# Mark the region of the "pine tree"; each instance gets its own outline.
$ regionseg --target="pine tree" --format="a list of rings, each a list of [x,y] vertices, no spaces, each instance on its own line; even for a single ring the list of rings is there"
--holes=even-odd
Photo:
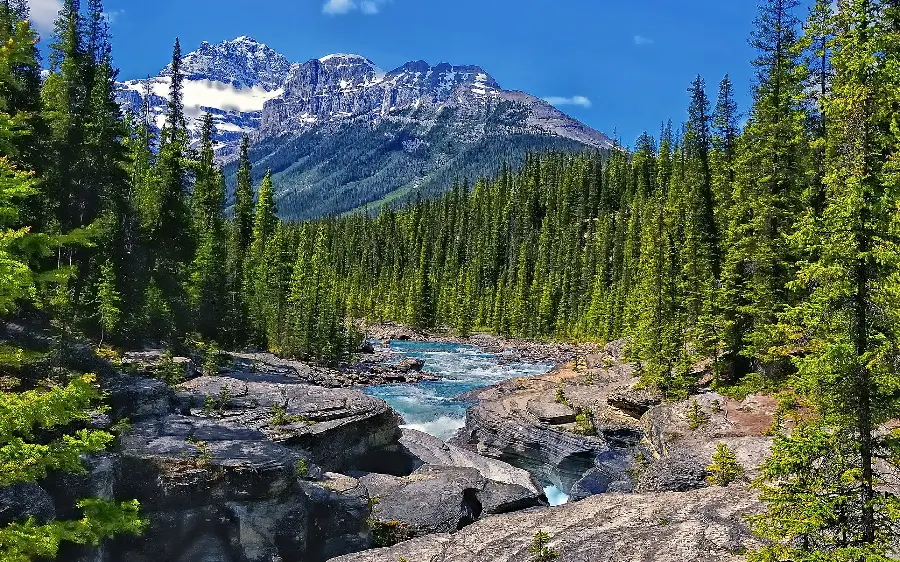
[[[267,283],[268,267],[273,264],[267,264],[265,259],[267,246],[274,235],[278,220],[276,216],[271,172],[267,172],[260,186],[254,216],[253,229],[251,235],[251,241],[246,255],[244,287],[253,341],[258,345],[264,345],[266,330],[266,310],[268,297],[265,293]]]
[[[15,391],[3,390],[0,397],[0,487],[35,482],[52,471],[80,472],[82,455],[103,451],[114,437],[102,430],[72,428],[79,426],[85,427],[97,408],[101,394],[93,375],[47,378],[45,369],[34,369],[41,374],[41,381],[34,380],[32,361],[23,349],[5,345],[0,357],[4,372],[10,373],[15,381]],[[50,254],[53,246],[81,240],[84,236],[54,236],[20,227],[22,199],[35,193],[35,180],[31,172],[22,172],[5,157],[0,159],[0,265],[0,314],[8,315],[41,296],[41,280],[51,278],[64,281],[65,277],[34,269],[31,264]],[[140,534],[145,524],[138,516],[138,502],[117,503],[99,499],[82,499],[76,504],[82,515],[81,519],[53,521],[42,525],[33,519],[11,522],[0,530],[0,558],[7,560],[24,560],[56,557],[61,543],[93,544],[122,533]],[[3,95],[10,91],[6,86],[16,81],[16,70],[33,57],[33,33],[26,21],[20,21],[0,52],[0,135],[0,147],[15,146],[12,140],[17,134],[16,117],[4,111],[8,105]]]
[[[802,195],[805,189],[802,166],[806,144],[804,124],[806,116],[802,104],[804,79],[800,62],[800,44],[796,33],[799,23],[794,14],[798,4],[797,0],[767,0],[762,3],[751,42],[759,54],[755,62],[758,82],[748,124],[742,136],[726,240],[728,254],[725,261],[720,306],[727,321],[725,354],[730,360],[727,370],[734,375],[742,374],[743,365],[734,359],[741,353],[771,379],[781,378],[789,368],[785,362],[771,352],[780,337],[772,331],[788,299],[786,284],[792,278],[797,260],[789,240],[794,231],[796,217],[802,213]]]
[[[900,379],[897,372],[897,342],[900,319],[896,305],[900,275],[900,249],[894,236],[898,226],[897,210],[900,194],[896,163],[900,140],[897,95],[900,29],[892,26],[890,5],[872,0],[842,1],[836,19],[832,91],[823,104],[828,125],[825,184],[826,198],[821,220],[813,223],[815,249],[801,267],[792,285],[806,296],[782,315],[788,333],[800,333],[787,347],[797,368],[796,386],[809,398],[817,416],[789,435],[780,436],[764,469],[761,485],[770,510],[753,521],[758,534],[779,541],[755,555],[756,560],[890,560],[900,500],[882,485],[884,471],[897,468],[897,442],[878,428],[900,412]],[[787,509],[793,514],[787,522],[782,515]]]
[[[172,315],[173,325],[151,336],[168,340],[173,344],[177,333],[185,333],[189,320],[185,291],[185,280],[187,276],[187,265],[193,257],[193,233],[187,201],[188,175],[185,165],[188,153],[188,141],[183,112],[182,95],[181,51],[179,42],[176,38],[171,67],[171,84],[165,124],[161,133],[156,165],[158,180],[153,182],[153,187],[156,191],[152,198],[159,206],[152,211],[156,220],[151,227],[150,244],[154,249],[154,263],[151,269],[155,291],[159,291],[165,302],[165,307],[157,307],[157,313],[167,309]]]

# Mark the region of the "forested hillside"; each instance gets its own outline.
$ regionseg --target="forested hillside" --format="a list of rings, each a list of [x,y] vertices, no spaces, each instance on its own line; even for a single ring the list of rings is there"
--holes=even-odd
[[[391,319],[422,327],[446,326],[462,334],[481,329],[518,337],[605,341],[623,338],[643,384],[674,398],[687,396],[706,373],[720,389],[779,391],[796,429],[775,428],[775,446],[758,485],[770,510],[751,519],[757,534],[774,542],[749,557],[758,561],[889,560],[900,512],[891,481],[900,460],[900,435],[887,423],[900,417],[900,222],[900,1],[879,0],[819,0],[803,22],[797,0],[763,0],[752,43],[758,52],[753,106],[743,112],[735,105],[733,84],[725,76],[713,99],[702,76],[689,85],[688,121],[639,138],[633,151],[602,153],[534,152],[518,170],[503,166],[497,177],[454,187],[444,196],[378,212],[289,225],[277,218],[271,173],[254,190],[249,141],[245,139],[235,171],[235,198],[226,217],[225,175],[215,162],[211,118],[205,118],[200,149],[190,149],[183,105],[180,45],[175,41],[166,123],[157,138],[146,114],[121,116],[102,1],[65,0],[52,43],[48,76],[43,80],[25,2],[0,3],[0,204],[0,309],[6,321],[24,322],[99,345],[258,348],[313,361],[340,363],[359,347],[353,319]],[[0,486],[32,482],[51,469],[78,470],[78,454],[103,450],[113,435],[84,429],[101,396],[91,376],[35,368],[40,361],[20,348],[4,346],[0,423]],[[54,555],[60,541],[91,543],[123,531],[140,532],[136,506],[86,502],[85,519],[42,526],[31,520],[0,529],[0,553],[16,561]],[[299,200],[296,204],[333,209],[331,202]]]

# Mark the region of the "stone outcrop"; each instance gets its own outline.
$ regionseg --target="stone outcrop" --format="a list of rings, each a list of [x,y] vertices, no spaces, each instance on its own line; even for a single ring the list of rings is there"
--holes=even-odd
[[[486,518],[457,533],[432,535],[407,541],[392,547],[339,557],[330,562],[395,562],[399,560],[443,562],[519,562],[533,558],[529,550],[536,532],[543,531],[551,535],[550,547],[558,553],[557,562],[727,562],[743,560],[743,552],[756,546],[743,516],[758,511],[760,503],[744,488],[734,486],[727,488],[709,488],[685,493],[619,494],[604,494],[554,508],[531,510]]]
[[[308,384],[323,370],[261,354],[247,354],[216,376],[195,376],[173,388],[159,380],[102,368],[100,380],[111,404],[110,413],[91,420],[94,426],[108,428],[126,418],[129,423],[113,451],[85,459],[86,474],[57,474],[37,483],[0,489],[0,524],[32,517],[39,521],[78,517],[76,500],[86,497],[139,501],[149,525],[144,535],[111,541],[99,549],[65,546],[58,559],[76,562],[273,562],[315,562],[408,537],[454,531],[490,515],[547,505],[543,490],[527,472],[443,442],[428,435],[399,427],[401,419],[385,402],[354,389]],[[156,373],[170,358],[151,352],[131,355],[126,363],[130,372]]]

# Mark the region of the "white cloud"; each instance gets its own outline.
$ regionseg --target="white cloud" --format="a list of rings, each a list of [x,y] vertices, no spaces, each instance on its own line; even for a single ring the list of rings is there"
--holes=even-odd
[[[62,0],[28,0],[30,12],[31,20],[35,28],[40,32],[53,32],[55,21],[62,6]]]
[[[566,97],[552,96],[544,98],[544,101],[555,106],[562,106],[571,105],[589,108],[593,105],[589,98],[579,95],[570,97]]]
[[[379,3],[373,0],[363,0],[360,4],[361,11],[365,14],[371,15],[379,13]]]
[[[651,38],[639,35],[634,35],[634,44],[639,46],[644,45],[649,45],[654,43],[654,40]]]
[[[378,14],[382,5],[390,0],[327,0],[323,7],[323,13],[334,15],[342,15],[357,10],[364,14],[369,15]]]
[[[104,12],[103,14],[109,24],[112,25],[116,23],[119,19],[125,15],[125,10],[112,10],[114,11]]]

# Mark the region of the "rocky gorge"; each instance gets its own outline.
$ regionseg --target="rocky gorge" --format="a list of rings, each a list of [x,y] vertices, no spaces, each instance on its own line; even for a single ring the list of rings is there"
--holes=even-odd
[[[709,417],[702,428],[690,429],[685,414],[687,403],[666,402],[633,386],[632,373],[614,345],[601,349],[506,342],[480,335],[455,352],[502,362],[529,357],[572,362],[466,393],[455,400],[465,407],[465,425],[449,442],[411,428],[388,403],[374,395],[383,389],[433,383],[428,360],[378,345],[355,367],[339,372],[261,354],[235,354],[215,373],[201,374],[191,358],[168,358],[157,352],[130,353],[115,365],[84,353],[77,367],[98,373],[112,408],[94,423],[119,431],[118,445],[112,452],[87,459],[86,475],[53,476],[37,484],[4,489],[0,495],[0,523],[29,515],[40,521],[73,516],[75,497],[138,498],[149,524],[144,536],[113,541],[98,549],[70,548],[59,559],[83,562],[153,561],[251,562],[511,560],[523,556],[537,531],[549,532],[560,560],[733,560],[753,541],[742,517],[759,506],[742,481],[727,488],[708,488],[704,478],[715,443],[727,441],[747,469],[757,465],[769,445],[759,428],[771,423],[775,402],[758,396],[737,401],[707,392],[696,399]],[[567,504],[549,508],[545,487],[550,484],[571,498]],[[160,380],[160,371],[175,366],[184,381],[171,386]],[[411,382],[384,374],[406,371]],[[366,376],[365,365],[382,367]],[[361,382],[390,386],[360,388]]]

